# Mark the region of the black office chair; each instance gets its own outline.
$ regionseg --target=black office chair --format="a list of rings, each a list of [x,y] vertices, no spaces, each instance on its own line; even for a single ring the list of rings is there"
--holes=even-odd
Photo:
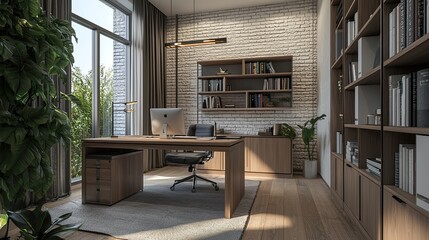
[[[175,180],[173,185],[169,188],[173,191],[176,185],[180,183],[192,180],[192,192],[196,192],[196,180],[199,179],[208,182],[212,184],[216,191],[220,190],[216,182],[210,180],[200,176],[196,175],[196,164],[203,164],[207,161],[213,158],[213,151],[197,152],[190,152],[186,151],[184,152],[174,152],[166,154],[165,159],[168,162],[178,164],[184,164],[189,165],[188,171],[193,173],[192,175],[179,180]],[[194,124],[189,127],[187,135],[189,136],[204,137],[214,137],[214,126],[207,124]]]

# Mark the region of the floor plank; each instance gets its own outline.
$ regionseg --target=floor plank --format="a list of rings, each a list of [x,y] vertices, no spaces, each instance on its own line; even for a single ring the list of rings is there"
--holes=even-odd
[[[242,237],[243,240],[267,240],[294,239],[298,240],[327,239],[337,240],[350,239],[365,239],[363,235],[360,231],[348,218],[341,209],[337,207],[335,202],[332,197],[329,187],[320,178],[316,179],[305,179],[299,176],[291,178],[276,178],[270,175],[264,174],[247,174],[246,179],[257,180],[261,182],[255,199],[247,225]],[[171,176],[173,180],[189,175],[187,168],[171,166],[145,173],[145,177],[167,176]],[[117,240],[114,237],[81,231],[71,234],[67,239],[72,240]],[[81,191],[80,186],[75,186],[70,197],[54,202],[47,204],[47,207],[53,207],[76,198],[81,198]],[[222,173],[217,173],[212,171],[204,176],[214,180],[222,178]],[[204,173],[204,171],[199,171],[199,173]]]

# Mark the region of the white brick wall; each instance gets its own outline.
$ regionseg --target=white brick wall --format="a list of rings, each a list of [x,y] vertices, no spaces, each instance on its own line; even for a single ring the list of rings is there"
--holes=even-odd
[[[217,45],[179,48],[178,70],[179,80],[178,106],[185,109],[185,118],[187,125],[198,122],[207,123],[212,123],[216,121],[219,127],[230,133],[247,134],[256,134],[260,130],[266,129],[276,123],[286,122],[295,126],[304,122],[316,114],[317,106],[316,26],[317,16],[317,1],[297,1],[284,3],[214,12],[179,16],[179,40],[202,39],[208,37],[227,37],[227,43]],[[234,112],[197,112],[197,62],[204,60],[214,60],[293,55],[293,107],[287,110],[269,111],[257,111],[253,110]],[[175,107],[175,49],[167,49],[167,106]],[[295,140],[294,159],[294,170],[302,170],[303,161],[305,157],[301,137]],[[175,16],[168,18],[167,33],[167,42],[175,41]]]

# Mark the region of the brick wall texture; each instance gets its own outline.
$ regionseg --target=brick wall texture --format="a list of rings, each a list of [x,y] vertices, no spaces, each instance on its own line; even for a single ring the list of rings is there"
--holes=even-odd
[[[178,56],[178,107],[184,108],[186,125],[194,123],[217,123],[218,128],[224,128],[227,133],[256,135],[259,131],[267,129],[275,123],[281,123],[286,122],[297,128],[299,136],[295,141],[293,167],[295,171],[301,171],[306,157],[299,130],[295,125],[302,124],[317,113],[317,60],[316,41],[317,1],[295,1],[291,0],[284,3],[261,6],[179,16],[178,31],[178,40],[186,40],[223,37],[227,37],[227,43],[215,45],[179,48]],[[292,72],[293,86],[293,107],[286,110],[264,111],[250,110],[233,112],[229,111],[204,112],[198,111],[201,107],[197,102],[197,62],[205,60],[219,60],[271,56],[293,56],[293,68]],[[167,107],[175,107],[175,49],[167,49],[166,55],[167,85]],[[167,26],[167,42],[175,41],[175,16],[169,16]]]

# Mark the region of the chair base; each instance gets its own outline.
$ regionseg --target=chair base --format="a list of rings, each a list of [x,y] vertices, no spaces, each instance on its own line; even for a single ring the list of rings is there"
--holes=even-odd
[[[192,167],[192,175],[189,176],[178,180],[175,180],[173,185],[170,188],[171,191],[174,191],[176,185],[183,182],[188,182],[186,181],[192,180],[192,190],[190,190],[194,193],[196,190],[196,180],[198,179],[211,183],[212,185],[215,189],[217,192],[219,189],[219,187],[218,187],[216,182],[200,176],[196,174],[195,167]]]

